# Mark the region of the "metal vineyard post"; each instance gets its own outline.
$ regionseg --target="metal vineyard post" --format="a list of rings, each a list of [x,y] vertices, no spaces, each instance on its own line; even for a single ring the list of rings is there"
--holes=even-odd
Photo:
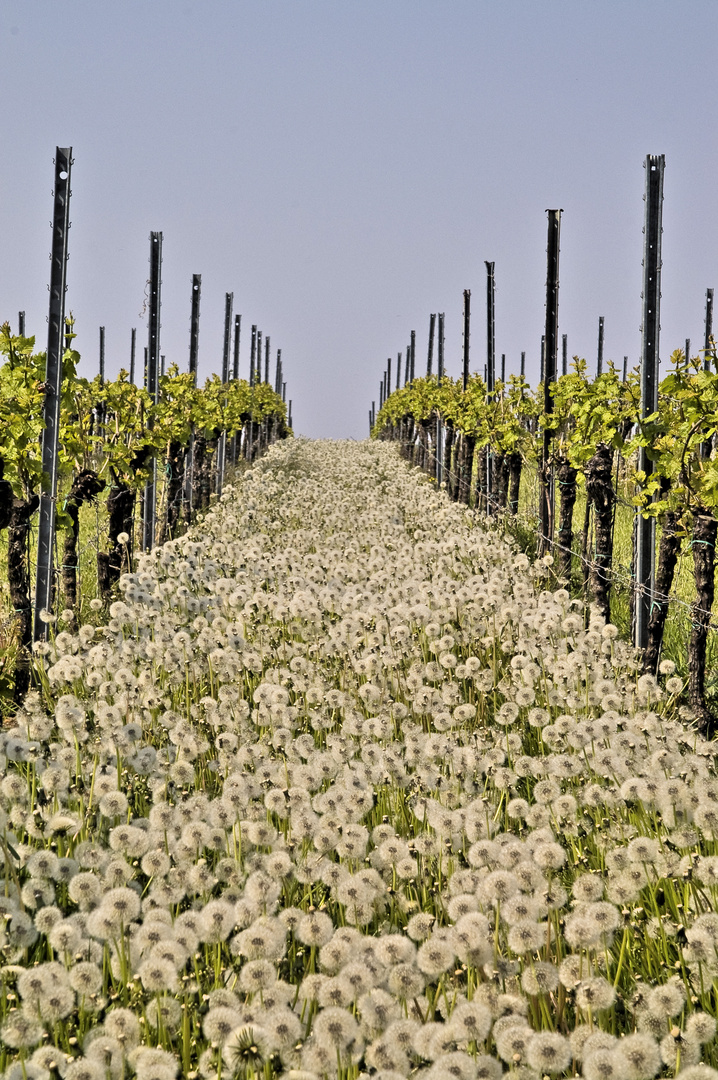
[[[561,209],[548,209],[548,218],[546,305],[546,316],[543,355],[544,411],[547,416],[553,412],[553,396],[550,389],[556,380],[558,316],[559,265]],[[547,423],[544,428],[541,464],[541,478],[539,555],[546,554],[553,538],[553,487],[550,472],[550,431]]]
[[[658,397],[659,336],[663,181],[665,162],[664,155],[647,155],[645,162],[646,175],[643,267],[642,320],[642,342],[640,375],[641,395],[641,419],[657,411]],[[646,518],[637,511],[636,522],[636,558],[634,644],[639,648],[646,648],[648,624],[654,589],[655,571],[655,518]],[[648,478],[654,467],[646,446],[639,449],[639,469]]]
[[[158,367],[160,344],[161,272],[162,250],[162,232],[150,232],[150,265],[149,314],[147,360],[147,389],[152,401],[157,405],[159,393]],[[157,470],[156,456],[152,458],[151,477],[145,485],[144,496],[143,547],[145,551],[150,551],[154,545],[155,535],[155,501]]]
[[[55,176],[48,332],[43,420],[42,451],[43,480],[40,492],[34,626],[34,640],[46,638],[47,627],[40,616],[52,607],[53,555],[55,524],[55,503],[57,492],[58,446],[64,324],[64,310],[68,248],[70,182],[72,147],[56,147]]]

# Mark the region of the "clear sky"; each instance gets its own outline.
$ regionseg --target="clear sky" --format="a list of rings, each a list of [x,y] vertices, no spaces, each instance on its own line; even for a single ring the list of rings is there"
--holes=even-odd
[[[507,355],[507,371],[518,371],[521,349],[527,352],[527,375],[537,380],[545,298],[546,207],[563,207],[559,322],[570,349],[595,364],[599,315],[605,316],[605,357],[638,359],[645,154],[666,154],[661,359],[689,338],[702,344],[706,286],[718,286],[716,90],[712,51],[718,35],[718,3],[709,0],[288,0],[0,0],[0,129],[4,162],[0,184],[0,316],[17,328],[17,310],[26,310],[27,330],[46,345],[54,146],[74,147],[67,305],[75,314],[84,375],[97,371],[99,325],[105,325],[108,375],[129,364],[130,328],[146,343],[143,304],[151,229],[164,232],[161,352],[187,369],[191,275],[201,272],[200,378],[221,369],[224,296],[230,290],[243,320],[241,369],[249,371],[249,325],[255,322],[282,352],[296,432],[308,435],[362,437],[387,357],[405,349],[412,329],[417,330],[417,373],[424,369],[430,312],[445,311],[447,371],[460,374],[463,289],[472,290],[472,369],[483,370],[485,355],[485,259],[496,263],[496,350]]]

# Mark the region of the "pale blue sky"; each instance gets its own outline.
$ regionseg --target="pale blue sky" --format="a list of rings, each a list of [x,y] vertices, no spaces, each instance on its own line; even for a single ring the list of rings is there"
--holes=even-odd
[[[595,362],[598,316],[606,316],[605,357],[638,359],[645,154],[666,153],[661,354],[664,359],[690,335],[696,347],[702,342],[705,288],[718,285],[716,90],[711,61],[718,21],[716,0],[600,0],[472,0],[203,0],[0,0],[0,128],[4,161],[0,186],[0,316],[16,326],[18,309],[27,310],[27,327],[45,347],[54,147],[74,146],[67,304],[74,311],[87,375],[97,370],[98,325],[106,325],[108,373],[128,365],[131,326],[146,343],[142,307],[151,229],[164,232],[162,352],[187,368],[191,274],[203,274],[199,376],[221,369],[224,293],[232,290],[243,319],[242,374],[248,369],[249,327],[254,321],[281,348],[297,432],[314,436],[364,436],[386,357],[404,349],[415,328],[419,370],[423,369],[430,311],[446,311],[447,371],[460,373],[462,289],[472,289],[472,368],[484,369],[485,259],[496,262],[496,346],[512,371],[526,349],[528,375],[536,379],[544,315],[546,207],[563,207],[559,323],[571,349]]]

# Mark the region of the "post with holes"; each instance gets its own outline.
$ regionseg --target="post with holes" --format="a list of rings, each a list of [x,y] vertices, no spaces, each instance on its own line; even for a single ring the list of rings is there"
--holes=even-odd
[[[386,396],[388,397],[392,391],[391,386],[391,382],[392,360],[390,356],[387,360],[387,364],[386,383],[387,391]]]
[[[265,342],[265,370],[264,381],[268,386],[269,382],[269,375],[270,353],[270,336],[267,336]]]
[[[565,376],[567,373],[567,355],[568,351],[567,340],[567,334],[562,334],[562,376]]]
[[[526,354],[523,350],[520,357],[520,375],[522,379],[525,378],[525,362]]]
[[[250,362],[249,383],[250,387],[254,385],[254,377],[257,335],[257,326],[252,324],[251,331]]]
[[[275,393],[279,394],[281,383],[282,361],[282,350],[277,350],[275,380]]]
[[[436,484],[441,484],[443,476],[443,454],[444,430],[441,417],[437,411],[436,424]],[[439,313],[437,331],[437,380],[440,384],[444,375],[444,329],[445,317],[444,313]]]
[[[416,333],[413,329],[410,334],[410,381],[413,383],[415,376],[415,357]]]
[[[690,338],[685,339],[684,357],[684,361],[686,368],[690,360],[690,349],[691,343]]]
[[[501,354],[501,380],[502,384],[505,384],[506,368],[506,358],[505,354]]]
[[[19,311],[18,314],[18,332],[19,336],[24,337],[25,335],[25,311]]]
[[[711,360],[714,359],[713,343],[712,339],[713,335],[712,325],[713,321],[713,305],[714,291],[711,287],[706,290],[705,324],[704,347],[704,370],[709,372],[711,365]]]
[[[134,385],[135,379],[135,369],[136,347],[136,328],[132,328],[131,331],[130,365],[129,374],[129,382]]]
[[[43,474],[39,504],[38,543],[33,640],[39,641],[46,637],[47,627],[41,617],[42,613],[51,610],[53,599],[53,557],[58,468],[58,446],[64,328],[64,308],[68,251],[70,181],[72,147],[56,147],[49,309],[42,442],[42,464]]]
[[[400,390],[401,370],[401,352],[397,356],[396,388],[396,390]],[[405,377],[404,384],[406,385],[407,378],[405,372]],[[407,356],[407,364],[408,362],[408,354]]]
[[[440,382],[444,375],[444,341],[445,317],[444,313],[438,313],[438,319],[437,342],[437,376]]]
[[[222,362],[222,383],[225,387],[229,380],[229,370],[232,323],[233,293],[225,293],[225,309]],[[216,477],[216,496],[221,497],[224,481],[226,446],[226,427],[223,427],[218,439],[217,446]],[[225,409],[227,404],[227,399],[225,395],[223,402]]]
[[[257,327],[255,323],[251,327],[249,385],[250,389],[254,386],[255,374],[257,342]],[[246,422],[244,432],[243,453],[245,458],[249,461],[251,461],[253,449],[253,422],[250,414],[250,418]]]
[[[628,356],[624,356],[623,361],[623,382],[626,382],[627,374]]]
[[[470,290],[464,290],[463,296],[464,300],[463,305],[463,362],[462,373],[463,371],[462,384],[464,393],[467,389],[469,374],[470,334]]]
[[[495,294],[494,262],[485,261],[487,279],[486,283],[487,319],[487,389],[490,395],[493,391],[495,383]]]
[[[601,375],[603,371],[604,332],[604,316],[599,316],[598,339],[597,364],[597,376]]]
[[[235,382],[239,379],[239,364],[240,346],[241,324],[241,314],[236,314],[234,321],[233,356],[233,368],[232,377]]]
[[[193,273],[192,280],[189,359],[188,370],[196,387],[197,381],[198,352],[201,285],[201,275]],[[184,491],[185,509],[184,513],[187,524],[191,519],[194,485],[195,443],[195,432],[193,426],[185,458],[185,474]]]
[[[645,163],[645,208],[643,264],[642,323],[642,340],[640,370],[641,398],[641,417],[644,418],[657,410],[658,401],[661,255],[664,155],[647,155]],[[646,648],[648,636],[648,624],[653,597],[655,576],[655,518],[647,519],[637,512],[635,533],[636,539],[635,566],[634,644],[639,648]],[[648,478],[654,467],[645,446],[639,449],[639,468]]]
[[[427,377],[432,376],[432,368],[434,344],[435,327],[436,319],[436,313],[430,315],[430,321],[428,347],[427,362]]]
[[[159,398],[159,386],[158,373],[160,346],[161,271],[162,253],[162,232],[150,232],[150,263],[149,314],[147,360],[147,390],[155,406]],[[151,551],[155,541],[156,517],[156,507],[155,503],[157,474],[157,460],[153,457],[151,477],[145,484],[144,495],[143,545],[145,551]]]
[[[241,323],[241,314],[236,314],[234,320],[233,354],[232,377],[233,381],[237,382],[239,378],[239,361],[240,345]],[[233,432],[230,451],[232,464],[237,465],[239,436],[237,431]]]
[[[99,330],[99,381],[101,389],[105,384],[105,327],[100,325]],[[99,400],[95,407],[97,422],[97,430],[99,435],[103,437],[104,419],[105,421],[103,403]]]
[[[546,318],[543,351],[544,412],[548,415],[553,412],[552,387],[556,380],[557,358],[559,273],[560,227],[562,210],[549,208],[548,215],[546,305]],[[540,481],[541,485],[539,515],[540,524],[539,555],[546,554],[552,542],[554,522],[553,503],[553,488],[550,464],[550,445],[551,437],[548,426],[544,426]]]

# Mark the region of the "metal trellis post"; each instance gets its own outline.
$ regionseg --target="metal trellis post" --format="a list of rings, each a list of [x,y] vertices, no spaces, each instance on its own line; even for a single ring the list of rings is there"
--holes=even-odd
[[[553,397],[551,389],[556,380],[557,358],[559,276],[560,228],[562,210],[558,209],[548,209],[546,308],[546,319],[543,343],[543,358],[544,410],[547,415],[553,412]],[[550,474],[550,432],[547,425],[544,430],[541,465],[541,491],[539,513],[540,527],[539,554],[546,553],[553,539],[554,514],[553,509],[553,487]]]
[[[135,381],[136,345],[136,328],[131,328],[131,335],[130,359],[129,382],[133,385]]]
[[[234,321],[233,359],[233,372],[232,376],[234,381],[239,380],[239,364],[240,346],[241,324],[241,314],[236,314]]]
[[[37,565],[33,638],[37,641],[46,638],[47,626],[40,617],[43,612],[51,610],[53,595],[53,557],[58,465],[58,446],[64,330],[64,311],[68,249],[70,178],[72,159],[72,147],[56,147],[49,310],[42,443],[42,464],[43,472],[39,508]]]
[[[642,338],[640,377],[641,387],[641,416],[645,417],[656,411],[658,401],[661,255],[664,155],[647,155],[645,162],[645,211],[643,257]],[[645,518],[637,511],[636,524],[636,582],[634,644],[639,648],[645,648],[648,640],[648,624],[653,597],[655,577],[655,518]],[[654,468],[645,446],[639,449],[639,469],[648,477]]]
[[[437,347],[437,375],[439,382],[443,378],[444,372],[444,331],[445,317],[444,313],[438,313],[438,320]]]
[[[485,261],[487,278],[486,282],[487,322],[487,389],[489,394],[493,393],[495,382],[495,291],[494,262]]]
[[[229,380],[229,371],[232,325],[233,293],[225,293],[225,308],[222,361],[222,382],[225,387]],[[216,492],[219,498],[222,493],[224,478],[226,447],[226,427],[223,427],[218,440],[217,451],[216,478]]]
[[[427,376],[431,376],[432,372],[433,353],[434,345],[435,326],[436,320],[436,313],[430,315],[430,320],[428,346],[427,361]]]
[[[470,290],[464,290],[463,315],[463,390],[466,391],[468,383],[469,374],[470,334]]]
[[[147,357],[147,390],[153,402],[157,404],[159,397],[158,367],[160,347],[161,270],[162,254],[162,232],[150,232],[150,276],[149,315]],[[144,551],[150,551],[154,545],[155,538],[156,508],[155,502],[157,475],[157,459],[153,456],[151,477],[145,485],[144,500],[143,543]]]
[[[192,287],[190,331],[189,363],[188,370],[196,387],[197,380],[199,325],[201,289],[201,274],[192,274]],[[185,459],[184,497],[187,510],[191,514],[193,496],[195,433],[193,426]]]
[[[254,386],[254,375],[256,354],[257,338],[257,326],[252,324],[251,331],[250,360],[249,386]]]
[[[706,291],[705,320],[704,349],[704,370],[709,371],[713,357],[712,337],[713,335],[712,325],[713,321],[713,308],[714,290],[709,287]]]
[[[598,339],[597,364],[597,376],[602,374],[603,370],[604,331],[604,316],[599,316]]]

